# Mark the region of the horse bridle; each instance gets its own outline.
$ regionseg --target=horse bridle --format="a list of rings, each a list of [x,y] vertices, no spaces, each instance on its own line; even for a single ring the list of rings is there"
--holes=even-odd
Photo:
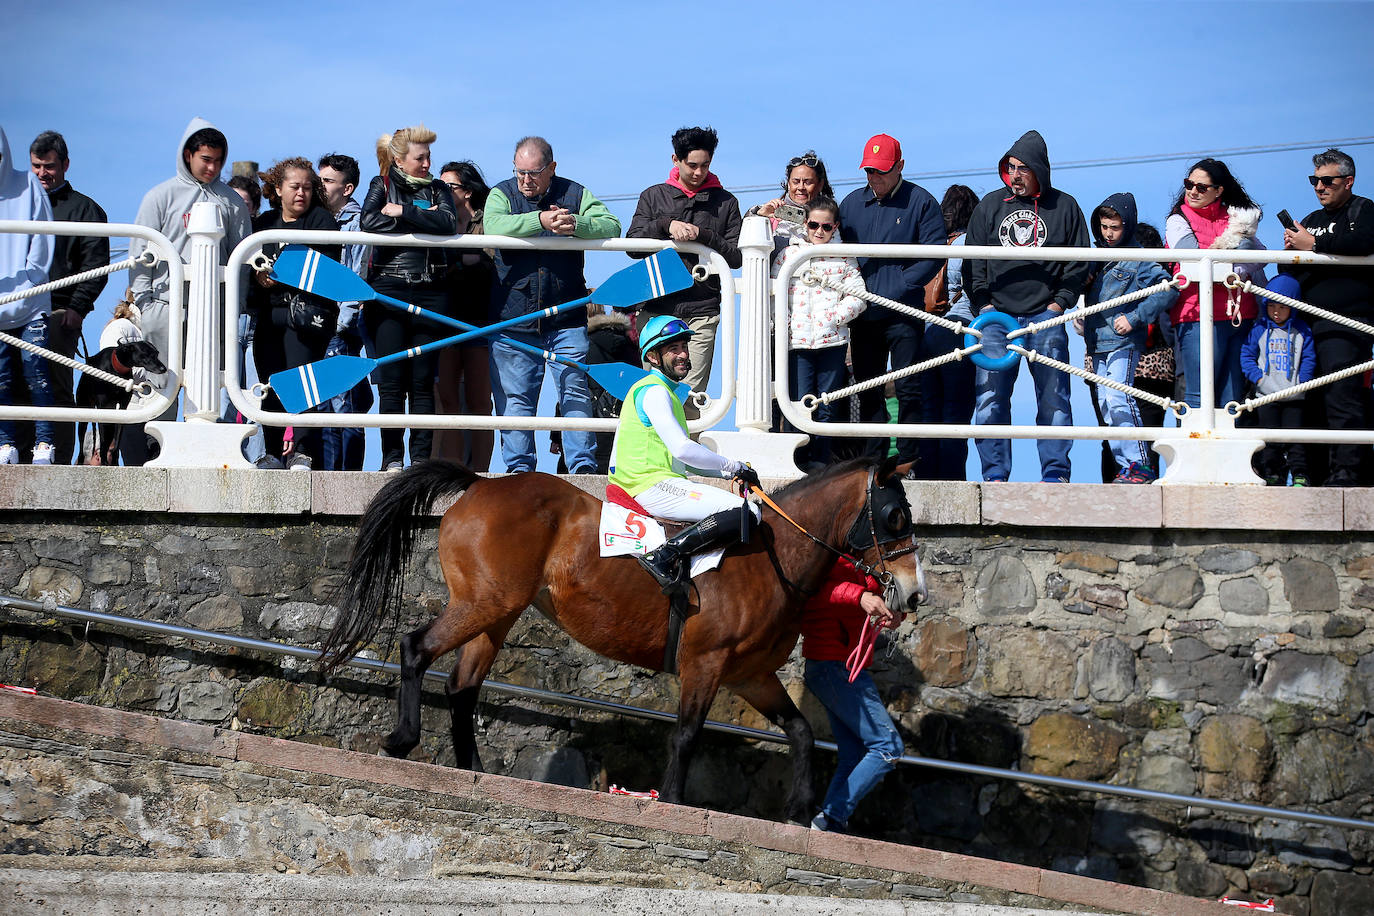
[[[895,577],[887,569],[887,563],[915,552],[918,548],[909,508],[903,495],[891,493],[887,487],[879,487],[876,480],[876,468],[870,468],[866,485],[865,504],[846,535],[845,546],[854,552],[841,550],[817,538],[792,518],[759,488],[749,487],[762,501],[819,546],[851,563],[860,572],[877,580],[883,589],[884,602],[891,608],[895,602],[896,590]],[[861,556],[871,547],[878,551],[876,567],[865,562]],[[909,540],[909,545],[895,550],[884,552],[881,547],[905,539]]]

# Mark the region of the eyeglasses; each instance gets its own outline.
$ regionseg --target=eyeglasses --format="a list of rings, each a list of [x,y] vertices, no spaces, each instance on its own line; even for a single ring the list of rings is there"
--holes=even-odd
[[[816,168],[820,161],[818,156],[813,153],[808,153],[801,156],[793,157],[788,163],[788,169],[801,165],[811,168]]]
[[[1348,176],[1322,176],[1312,175],[1307,177],[1312,187],[1316,188],[1319,183],[1324,187],[1331,188]]]
[[[1024,165],[1007,164],[1006,170],[1009,175],[1025,174],[1029,175],[1033,174],[1031,167]]]
[[[451,190],[455,192],[463,190],[463,186],[461,184],[452,182],[444,182]]]
[[[1199,193],[1206,193],[1217,187],[1217,185],[1200,182],[1196,182],[1186,179],[1182,182],[1185,190],[1192,191],[1196,190]]]
[[[833,231],[836,227],[836,224],[829,222],[820,222],[812,220],[806,223],[808,229],[813,230],[819,230],[827,232]]]
[[[553,163],[546,163],[543,167],[534,170],[520,169],[516,168],[512,170],[514,175],[521,179],[530,178],[537,178]]]

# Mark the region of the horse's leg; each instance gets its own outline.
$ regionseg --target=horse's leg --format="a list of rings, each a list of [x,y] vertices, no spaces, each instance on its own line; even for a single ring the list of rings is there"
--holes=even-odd
[[[418,745],[420,739],[421,695],[423,676],[436,655],[425,650],[425,637],[438,621],[436,620],[421,628],[405,635],[401,641],[401,679],[398,694],[398,718],[396,727],[383,742],[382,749],[386,756],[404,758]]]
[[[755,680],[728,686],[775,725],[783,729],[789,740],[793,766],[793,782],[785,810],[785,818],[789,823],[804,824],[810,819],[814,802],[811,767],[814,741],[810,725],[792,700],[775,674],[770,673]]]
[[[504,642],[506,636],[516,617],[506,623],[481,634],[457,649],[453,669],[446,685],[451,717],[451,728],[457,767],[482,772],[483,768],[477,748],[474,725],[475,711],[481,686]]]
[[[712,702],[719,688],[724,660],[723,654],[717,653],[711,656],[685,659],[680,676],[680,700],[676,728],[670,741],[669,762],[662,780],[661,800],[672,803],[683,804],[687,774],[696,743]]]

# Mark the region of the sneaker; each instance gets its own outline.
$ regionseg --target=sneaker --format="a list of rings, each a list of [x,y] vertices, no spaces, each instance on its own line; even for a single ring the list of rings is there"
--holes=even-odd
[[[982,482],[985,483],[1003,483],[1007,482],[1006,478],[998,477],[985,477]]]
[[[293,471],[302,471],[309,472],[312,468],[312,460],[309,455],[299,454],[293,454],[286,461],[286,469]]]
[[[1285,482],[1283,478],[1277,475],[1266,475],[1264,479],[1265,486],[1272,487],[1284,486]]]
[[[1292,477],[1292,481],[1291,486],[1296,487],[1309,487],[1309,481],[1307,476],[1299,474],[1294,474]]]
[[[54,448],[50,443],[40,442],[35,445],[33,450],[32,465],[49,465],[53,464]]]
[[[12,445],[0,446],[0,465],[7,464],[19,464],[18,449]]]
[[[259,469],[272,470],[282,470],[284,466],[280,459],[270,455],[264,455],[255,462],[255,466]]]
[[[404,470],[404,465],[403,461],[394,461],[387,464],[384,469],[385,472],[399,472]]]
[[[1055,477],[1048,477],[1042,478],[1042,482],[1047,483],[1069,483],[1069,478],[1061,476],[1057,476]]]
[[[810,824],[810,829],[827,832],[842,833],[846,833],[845,825],[836,823],[830,820],[822,811],[815,816]]]
[[[1127,468],[1120,472],[1113,482],[1125,484],[1152,484],[1156,478],[1152,471],[1147,467],[1137,462],[1132,462]]]

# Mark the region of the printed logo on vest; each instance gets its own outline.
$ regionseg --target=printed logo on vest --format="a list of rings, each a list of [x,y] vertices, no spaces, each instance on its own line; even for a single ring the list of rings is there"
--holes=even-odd
[[[1022,209],[1008,214],[1001,222],[998,232],[1001,247],[1042,247],[1045,241],[1047,231],[1044,220],[1038,218],[1034,210]]]

